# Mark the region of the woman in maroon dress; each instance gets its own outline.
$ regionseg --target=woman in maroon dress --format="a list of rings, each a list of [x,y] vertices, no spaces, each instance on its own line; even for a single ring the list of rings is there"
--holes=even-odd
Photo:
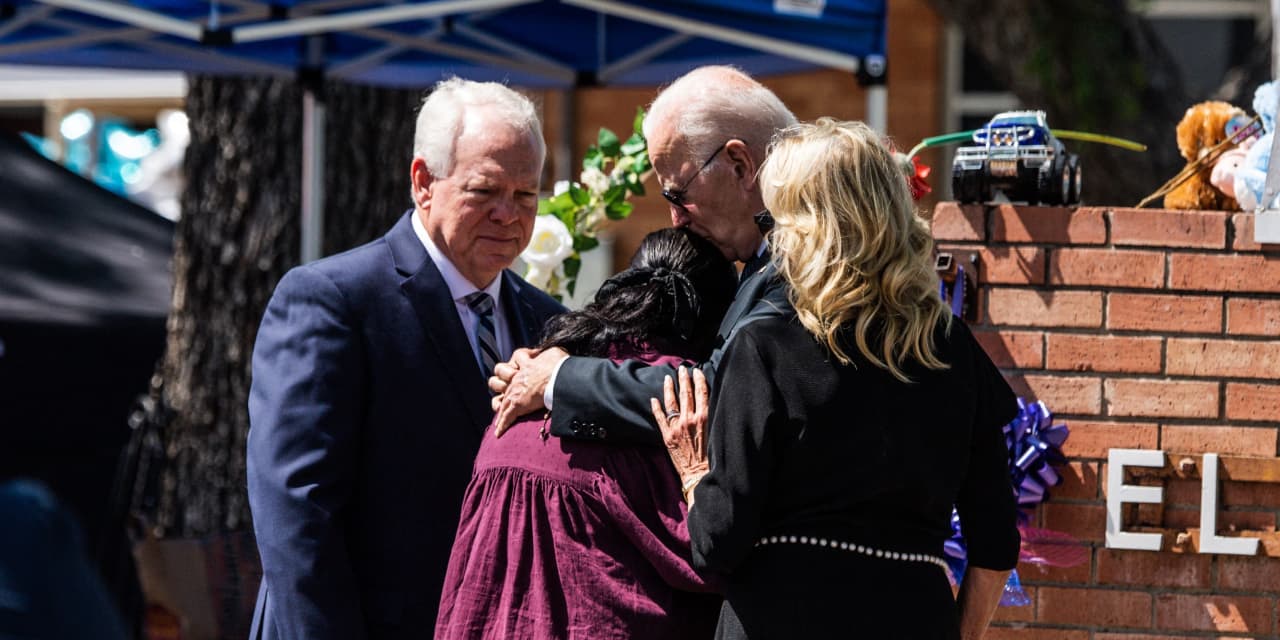
[[[499,439],[486,436],[479,452],[451,556],[435,632],[436,639],[509,638],[655,639],[706,638],[713,634],[721,601],[712,582],[692,569],[681,484],[664,448],[655,443],[624,445],[549,438],[546,415],[530,415]],[[710,354],[718,324],[731,301],[737,280],[731,264],[707,241],[684,229],[664,229],[646,236],[629,268],[606,281],[587,308],[559,316],[548,324],[542,348],[561,347],[574,354],[673,365],[696,362]],[[609,429],[609,424],[591,425],[591,429]]]

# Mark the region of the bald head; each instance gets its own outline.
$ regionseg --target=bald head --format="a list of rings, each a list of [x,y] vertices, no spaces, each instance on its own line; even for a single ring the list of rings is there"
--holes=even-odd
[[[756,177],[774,132],[795,123],[795,118],[775,94],[739,70],[725,66],[709,66],[693,70],[664,89],[653,102],[643,123],[650,159],[669,206],[673,226],[687,228],[714,243],[728,259],[746,261],[756,256],[761,245],[762,234],[753,217],[764,205]]]
[[[703,156],[731,137],[742,140],[758,162],[763,160],[767,145],[775,131],[796,123],[796,118],[774,93],[740,70],[729,66],[703,66],[689,72],[664,89],[651,104],[644,125],[645,137],[652,139],[660,130],[675,137],[690,156]]]

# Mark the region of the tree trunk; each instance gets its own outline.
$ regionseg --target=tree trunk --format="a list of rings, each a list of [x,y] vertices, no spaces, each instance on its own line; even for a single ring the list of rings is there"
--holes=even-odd
[[[1196,101],[1185,89],[1181,73],[1146,21],[1131,11],[1126,0],[1085,0],[1069,2],[1026,2],[1022,0],[929,0],[935,10],[962,30],[966,44],[984,60],[994,76],[1028,107],[1045,110],[1051,127],[1109,134],[1136,140],[1150,147],[1142,154],[1105,145],[1067,141],[1068,148],[1080,155],[1084,171],[1084,199],[1090,203],[1131,206],[1165,182],[1185,165],[1176,147],[1175,128],[1187,108]],[[1218,97],[1249,110],[1254,89],[1266,76],[1266,54],[1227,74]],[[1264,52],[1270,49],[1261,44],[1254,48]]]
[[[280,276],[299,261],[300,223],[301,103],[303,92],[298,84],[284,80],[193,76],[186,104],[192,137],[185,164],[187,180],[175,245],[173,305],[169,316],[166,352],[158,365],[151,395],[143,404],[141,437],[149,438],[153,456],[141,465],[133,502],[158,535],[187,536],[249,528],[245,467],[245,444],[248,427],[247,404],[252,349],[263,310]],[[422,92],[379,89],[329,83],[323,89],[327,108],[325,182],[325,251],[331,253],[355,246],[382,234],[408,206],[408,170],[415,114]]]

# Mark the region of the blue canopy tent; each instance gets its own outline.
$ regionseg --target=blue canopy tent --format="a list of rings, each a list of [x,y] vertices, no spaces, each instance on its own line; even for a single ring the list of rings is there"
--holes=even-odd
[[[426,86],[448,74],[539,88],[661,84],[700,64],[734,64],[760,76],[824,66],[849,71],[868,87],[868,123],[884,132],[886,119],[885,64],[886,0],[413,0],[398,2],[362,0],[0,0],[0,63],[178,70],[205,73],[297,75],[305,81],[329,77],[355,82],[399,86]],[[319,183],[324,154],[317,131],[323,130],[323,106],[307,91],[304,107],[303,261],[319,257],[322,199]]]

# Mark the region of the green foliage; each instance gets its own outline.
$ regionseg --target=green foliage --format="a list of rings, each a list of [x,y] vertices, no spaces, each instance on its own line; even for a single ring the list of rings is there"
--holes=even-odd
[[[624,141],[609,129],[601,128],[595,145],[586,150],[583,160],[583,169],[578,182],[571,182],[562,193],[538,200],[537,214],[553,216],[563,222],[573,237],[573,252],[562,264],[561,273],[553,273],[549,282],[533,282],[558,298],[563,290],[573,295],[581,265],[581,254],[597,247],[599,242],[596,236],[606,221],[626,219],[632,212],[635,206],[627,200],[633,195],[645,195],[643,181],[651,166],[642,129],[644,110],[639,107],[634,118],[632,134]]]

